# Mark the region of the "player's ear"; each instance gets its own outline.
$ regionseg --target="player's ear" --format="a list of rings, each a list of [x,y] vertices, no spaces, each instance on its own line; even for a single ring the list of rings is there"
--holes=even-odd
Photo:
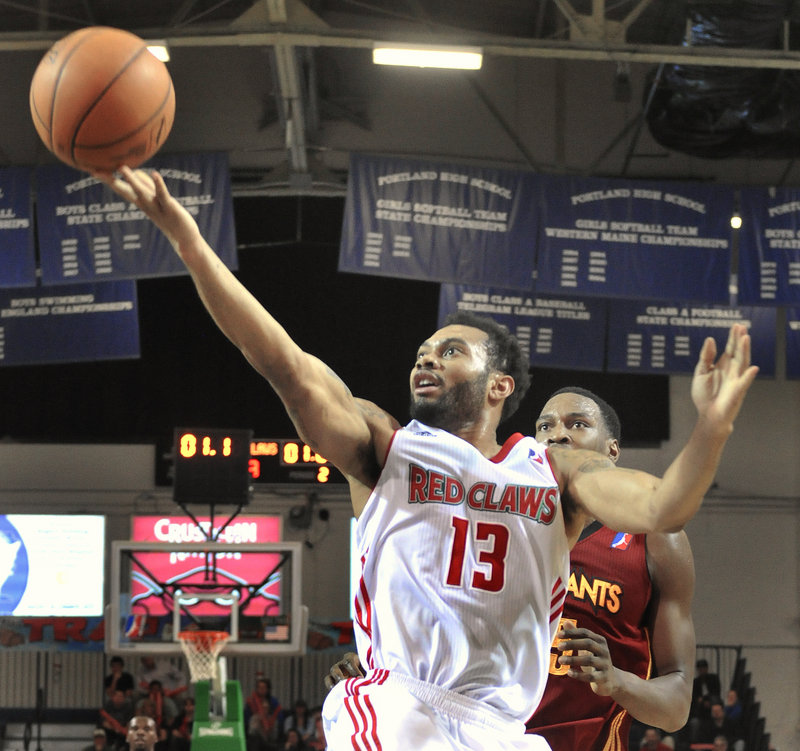
[[[610,459],[616,464],[618,461],[620,453],[619,441],[615,438],[611,438],[607,440],[607,453]]]
[[[513,376],[495,371],[491,374],[489,382],[489,395],[492,400],[497,401],[506,399],[514,392],[515,384]]]

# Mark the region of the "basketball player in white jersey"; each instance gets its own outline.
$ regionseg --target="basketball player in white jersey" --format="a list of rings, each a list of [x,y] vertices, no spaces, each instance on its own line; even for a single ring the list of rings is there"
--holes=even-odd
[[[732,326],[725,352],[717,359],[713,338],[704,344],[691,386],[699,418],[686,446],[661,478],[615,466],[608,458],[590,451],[550,449],[517,434],[500,447],[496,435],[498,424],[521,395],[527,371],[513,336],[487,318],[459,317],[422,342],[410,374],[412,413],[420,418],[399,431],[384,412],[356,399],[328,367],[299,347],[224,265],[202,237],[192,216],[171,196],[159,175],[122,168],[116,177],[98,175],[125,199],[134,202],[166,235],[191,274],[199,294],[216,323],[279,395],[301,438],[348,475],[363,569],[358,603],[357,642],[368,675],[339,683],[328,695],[323,709],[329,750],[547,749],[543,738],[525,734],[524,722],[540,700],[547,674],[550,647],[565,594],[570,550],[588,517],[632,533],[679,529],[696,513],[709,486],[745,394],[758,371],[750,362],[750,340],[743,325]]]

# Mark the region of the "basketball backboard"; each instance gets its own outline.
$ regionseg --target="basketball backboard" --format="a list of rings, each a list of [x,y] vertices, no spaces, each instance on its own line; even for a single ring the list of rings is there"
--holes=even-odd
[[[110,653],[136,655],[179,655],[181,651],[178,633],[185,630],[225,630],[230,635],[225,655],[301,654],[305,651],[308,611],[301,603],[302,571],[302,544],[294,542],[260,543],[174,543],[114,541],[112,547],[110,602],[106,609],[106,650]]]

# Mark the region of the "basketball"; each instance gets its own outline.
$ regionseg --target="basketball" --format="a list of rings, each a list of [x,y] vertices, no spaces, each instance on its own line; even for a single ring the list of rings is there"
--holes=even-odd
[[[174,120],[175,100],[173,84],[166,66],[147,49],[147,43],[136,35],[117,28],[94,26],[76,30],[55,43],[43,57],[32,78],[29,97],[32,119],[39,136],[50,151],[63,162],[80,170],[112,172],[124,164],[135,168],[154,155],[169,135]]]

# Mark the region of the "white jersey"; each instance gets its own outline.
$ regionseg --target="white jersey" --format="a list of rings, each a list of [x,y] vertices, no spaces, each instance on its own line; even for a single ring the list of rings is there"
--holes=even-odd
[[[498,455],[488,460],[474,446],[448,432],[414,421],[394,434],[383,471],[357,524],[357,543],[363,570],[356,599],[356,640],[361,659],[370,669],[388,669],[457,693],[494,708],[512,718],[526,721],[539,703],[547,677],[550,651],[567,591],[569,556],[558,487],[542,443],[518,434],[509,438]]]

